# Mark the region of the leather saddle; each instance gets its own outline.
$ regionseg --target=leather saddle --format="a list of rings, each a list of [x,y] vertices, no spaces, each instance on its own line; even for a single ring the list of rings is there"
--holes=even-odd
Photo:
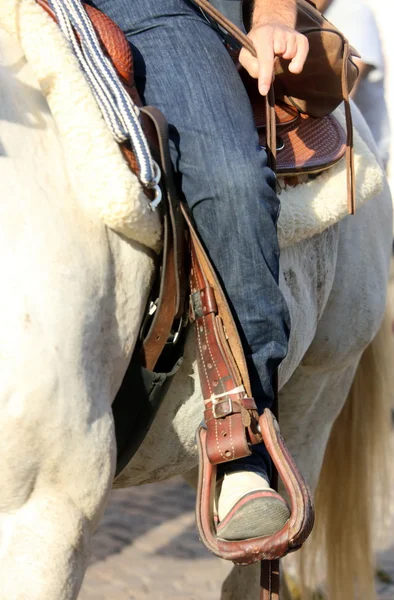
[[[331,115],[327,115],[322,118],[314,118],[305,113],[300,112],[296,106],[276,100],[275,105],[276,138],[276,172],[278,176],[285,178],[286,182],[295,183],[290,179],[303,174],[315,174],[327,169],[337,163],[346,154],[346,134],[335,118]],[[256,80],[251,78],[244,69],[239,68],[240,75],[247,91],[253,110],[261,144],[266,150],[267,144],[266,127],[267,117],[264,103],[258,91]],[[238,28],[239,33],[246,33],[246,28],[244,24],[250,22],[250,2],[239,0],[210,0],[209,4]],[[233,38],[234,31],[229,35],[224,27],[219,27],[215,19],[206,12],[208,8],[205,3],[196,2],[211,21],[213,26],[218,28],[227,41],[227,46],[233,59],[237,63],[239,51],[234,49],[234,41],[239,45],[243,41]]]
[[[296,108],[277,101],[275,105],[276,139],[276,174],[288,181],[288,177],[295,177],[305,174],[313,175],[328,169],[341,160],[346,152],[346,134],[333,115],[328,115],[323,118],[314,118],[300,112]],[[252,105],[256,125],[259,135],[260,145],[266,149],[267,145],[266,132],[266,111],[261,97],[258,92],[256,82],[244,70],[241,75]]]
[[[167,341],[173,334],[174,321],[182,328],[188,298],[188,320],[194,324],[199,342],[197,351],[200,379],[205,402],[204,421],[197,433],[200,467],[196,512],[201,539],[212,552],[221,557],[240,564],[262,561],[261,600],[273,600],[279,597],[279,558],[301,546],[312,529],[314,517],[310,493],[280,434],[277,418],[267,409],[259,418],[251,392],[247,368],[239,336],[223,291],[200,241],[187,207],[179,200],[173,178],[168,149],[168,133],[165,119],[158,110],[152,107],[143,107],[133,80],[131,50],[123,34],[107,16],[86,4],[85,8],[104,50],[113,62],[120,78],[133,100],[140,108],[143,127],[155,158],[159,161],[163,176],[163,205],[164,241],[154,314],[144,327],[142,340],[138,347],[138,362],[146,370],[153,372],[162,357]],[[291,506],[291,516],[283,529],[273,536],[233,542],[221,541],[216,534],[217,519],[213,505],[217,464],[251,454],[251,445],[263,441],[286,488]],[[293,111],[277,107],[281,134],[286,139],[286,126],[299,118]],[[138,169],[132,149],[124,144],[120,147],[132,171],[138,175]],[[256,112],[256,124],[262,131],[267,128],[264,117]],[[36,0],[53,18],[53,14],[45,0]],[[214,360],[216,369],[214,373],[211,365]],[[218,426],[222,433],[218,442]]]

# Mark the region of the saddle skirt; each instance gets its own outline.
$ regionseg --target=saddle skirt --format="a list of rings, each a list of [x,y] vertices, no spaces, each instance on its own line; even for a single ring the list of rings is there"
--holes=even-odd
[[[48,103],[63,147],[72,186],[77,197],[94,219],[100,219],[109,227],[131,239],[144,244],[158,252],[161,246],[161,226],[158,212],[152,212],[136,176],[130,171],[117,144],[109,132],[86,80],[70,47],[55,24],[43,9],[33,0],[2,0],[0,4],[0,27],[14,38],[14,45],[4,33],[0,38],[0,52],[3,64],[15,64],[19,58],[25,57],[29,67],[16,73],[15,77],[41,91]],[[348,215],[345,160],[341,161],[315,178],[306,177],[304,182],[294,186],[280,180],[281,211],[278,226],[279,243],[282,248],[319,234]],[[374,151],[374,142],[359,112],[354,106],[354,150],[358,208],[383,190],[385,176]],[[344,113],[341,107],[333,114],[344,127]],[[15,42],[20,46],[17,52]]]

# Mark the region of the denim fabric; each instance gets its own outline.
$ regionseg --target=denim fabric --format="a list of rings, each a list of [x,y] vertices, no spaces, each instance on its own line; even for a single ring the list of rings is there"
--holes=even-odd
[[[252,389],[259,411],[272,405],[273,395],[272,374],[286,355],[290,325],[287,306],[278,286],[279,254],[276,226],[280,205],[275,192],[275,177],[266,165],[266,152],[260,148],[249,101],[236,69],[218,34],[189,0],[95,0],[92,4],[112,18],[126,34],[134,54],[136,84],[144,102],[159,107],[170,124],[170,150],[180,189],[191,209],[200,235],[220,277],[237,321],[250,373]],[[259,467],[261,460],[256,454],[242,462]],[[264,457],[264,449],[258,446],[255,451]]]

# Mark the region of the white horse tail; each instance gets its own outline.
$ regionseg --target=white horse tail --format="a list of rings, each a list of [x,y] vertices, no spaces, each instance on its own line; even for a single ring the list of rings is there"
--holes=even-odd
[[[387,513],[390,488],[389,472],[391,417],[391,396],[393,391],[394,345],[390,317],[386,309],[384,320],[376,336],[363,352],[347,400],[332,429],[326,451],[315,498],[316,522],[314,532],[301,557],[301,570],[303,582],[307,581],[311,572],[317,573],[316,556],[324,559],[327,596],[331,600],[354,600],[357,596],[367,600],[375,600],[373,541],[373,524],[378,515],[380,524]]]

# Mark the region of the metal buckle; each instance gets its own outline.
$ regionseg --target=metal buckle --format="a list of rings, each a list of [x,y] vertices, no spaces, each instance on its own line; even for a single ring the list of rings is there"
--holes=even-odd
[[[278,134],[277,139],[276,146],[276,151],[279,152],[285,148],[285,144],[283,139]],[[266,146],[262,145],[260,145],[260,148],[264,150],[267,150]]]
[[[180,317],[176,331],[175,332],[172,328],[166,343],[168,345],[175,345],[178,341],[181,334],[182,330],[186,323],[185,319]]]
[[[157,301],[151,301],[149,305],[148,315],[151,316],[156,312],[158,304],[159,299],[155,300]]]
[[[154,199],[150,203],[150,207],[153,212],[162,201],[162,193],[161,189],[159,185],[161,178],[161,171],[159,165],[153,160],[153,164],[155,172],[153,180],[149,183],[147,187],[154,190]]]
[[[226,399],[213,403],[212,408],[212,413],[214,418],[216,419],[221,418],[233,413],[233,402],[231,398],[226,398]],[[224,404],[224,403],[228,403],[228,411],[224,412],[219,415],[217,415],[216,410],[217,407]]]

